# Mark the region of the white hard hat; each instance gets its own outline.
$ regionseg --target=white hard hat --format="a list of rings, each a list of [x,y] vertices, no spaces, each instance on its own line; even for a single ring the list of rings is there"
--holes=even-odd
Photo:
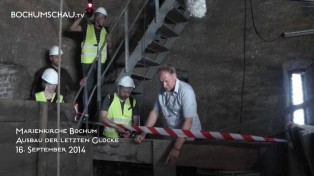
[[[133,79],[129,76],[125,76],[121,78],[118,83],[119,86],[122,86],[128,88],[126,87],[135,88],[135,85]]]
[[[49,68],[45,70],[42,75],[42,79],[51,84],[58,84],[58,74],[54,69],[50,68]]]
[[[51,47],[50,51],[49,49],[49,53],[50,57],[52,55],[59,55],[59,47],[55,45],[56,46]],[[63,53],[61,49],[60,48],[60,53],[62,56]]]
[[[96,9],[95,13],[100,13],[106,16],[107,16],[107,11],[104,9],[106,8],[100,7]]]

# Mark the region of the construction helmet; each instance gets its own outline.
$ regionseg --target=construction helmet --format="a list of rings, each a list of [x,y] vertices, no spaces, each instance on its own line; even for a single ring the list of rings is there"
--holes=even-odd
[[[59,55],[59,47],[55,45],[56,46],[51,47],[50,51],[49,49],[49,53],[50,57],[52,55]],[[63,55],[63,53],[61,49],[60,50],[60,54]]]
[[[107,11],[104,9],[106,8],[100,7],[96,9],[95,13],[99,13],[105,15],[107,18]]]
[[[129,76],[125,76],[123,77],[119,80],[118,85],[123,87],[130,88],[135,88],[135,85],[133,79]]]
[[[58,84],[58,74],[54,69],[50,68],[49,68],[45,70],[42,75],[42,79],[51,84]]]

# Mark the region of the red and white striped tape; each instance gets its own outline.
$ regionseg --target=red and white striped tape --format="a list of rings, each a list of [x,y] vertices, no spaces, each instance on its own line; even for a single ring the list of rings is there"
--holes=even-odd
[[[177,137],[184,137],[201,139],[214,140],[224,140],[245,141],[249,141],[268,142],[287,142],[287,141],[283,139],[273,138],[269,138],[251,135],[245,135],[233,133],[211,132],[192,130],[173,129],[167,128],[150,127],[140,126],[129,126],[118,124],[105,124],[108,126],[115,128],[121,128],[124,130],[135,131],[140,132],[144,132],[148,134],[160,135],[164,136]],[[74,104],[74,108],[76,112],[75,120],[78,121],[79,117],[76,116],[78,115],[83,115],[83,113],[79,113],[78,108],[78,104]],[[95,123],[102,126],[105,126],[101,123]]]
[[[245,141],[249,141],[268,142],[287,142],[287,141],[283,139],[273,138],[259,137],[261,136],[245,135],[232,133],[212,132],[201,131],[193,130],[170,129],[168,128],[148,127],[142,126],[129,126],[117,124],[108,124],[106,125],[115,128],[121,128],[124,130],[135,131],[140,132],[144,132],[148,134],[152,134],[159,135],[174,137],[183,137],[194,138],[212,140],[224,140]],[[103,124],[101,123],[96,123],[98,124],[103,126]]]

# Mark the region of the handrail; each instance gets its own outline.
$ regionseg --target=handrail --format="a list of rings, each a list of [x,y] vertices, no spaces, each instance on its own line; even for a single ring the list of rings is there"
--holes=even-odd
[[[125,10],[129,5],[131,1],[132,0],[128,0],[125,4],[125,5],[119,16],[116,21],[112,28],[111,32],[115,30],[117,25],[120,20],[122,16],[125,11]],[[75,97],[72,102],[73,105],[76,101],[84,86],[83,84],[78,91]],[[92,64],[92,65],[89,70],[87,75],[87,79],[90,76],[92,68],[93,68],[94,64],[97,60],[98,59],[95,59]],[[106,43],[107,42],[104,42],[100,49],[95,58],[98,58]]]
[[[135,24],[137,20],[140,16],[141,12],[143,11],[145,6],[147,5],[148,1],[146,1],[143,5],[141,9],[140,8],[139,12],[132,23],[131,24],[128,30],[128,34],[129,33]],[[105,69],[102,75],[102,79],[103,78],[108,70],[114,59],[111,59],[111,60]],[[115,53],[112,58],[115,58],[118,53],[118,52],[121,48],[124,42],[124,40],[122,40]],[[112,91],[113,90],[109,91],[112,92]]]
[[[101,80],[102,80],[109,69],[114,60],[122,46],[125,40],[122,40],[116,50],[110,61],[103,72],[101,76]],[[87,102],[87,106],[85,106],[82,114],[79,120],[78,124],[78,128],[81,128],[82,122],[83,117],[88,108],[88,106],[97,87],[97,84],[94,86],[90,95]],[[132,23],[128,29],[128,34],[134,26],[140,15],[149,1],[150,0],[146,0],[139,11]],[[115,23],[112,30],[113,32],[118,22],[121,18],[123,14],[126,10],[131,0],[129,0],[126,4]],[[81,86],[78,93],[77,94],[72,103],[74,104],[78,97],[84,86]],[[89,71],[87,75],[88,76],[90,75],[91,71],[91,69],[96,61],[96,60],[100,60],[99,55],[101,52],[99,52],[96,57],[97,58],[98,56],[98,59],[95,59],[92,66]],[[100,49],[100,51],[102,51],[103,47],[105,46],[106,42],[104,42],[104,43]]]

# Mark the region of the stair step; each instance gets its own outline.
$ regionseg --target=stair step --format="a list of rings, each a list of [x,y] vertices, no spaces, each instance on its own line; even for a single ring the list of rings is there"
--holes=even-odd
[[[106,79],[105,84],[114,84],[115,82],[115,80],[107,80]]]
[[[120,62],[118,64],[117,62],[115,66],[118,68],[124,68],[125,67],[125,63],[123,62],[124,63]]]
[[[131,76],[133,79],[140,80],[152,80],[150,78],[146,77],[143,75],[133,73]]]
[[[176,23],[180,23],[187,22],[188,20],[188,18],[178,10],[174,8],[175,9],[173,9],[167,14],[166,18],[170,20],[171,22]]]
[[[154,66],[158,66],[160,65],[156,62],[148,58],[144,57],[139,61],[138,62],[135,67],[147,67]],[[119,62],[121,63],[116,63],[116,67],[123,68],[125,67],[125,63]]]
[[[186,5],[184,0],[177,0],[177,1],[183,9],[186,9]]]
[[[143,66],[158,66],[160,65],[156,62],[148,58],[144,57],[139,61],[138,60],[138,65]]]
[[[161,34],[164,38],[170,38],[180,36],[171,29],[165,25],[162,25],[157,31],[157,33]]]
[[[142,94],[142,92],[138,92],[135,90],[136,91],[132,91],[131,94],[132,95],[138,95]]]
[[[261,174],[260,172],[256,171],[221,171],[209,169],[199,168],[197,168],[197,175],[208,176],[260,176]]]
[[[147,49],[155,53],[164,52],[168,52],[169,50],[163,46],[158,43],[154,41],[146,47],[148,48]]]

